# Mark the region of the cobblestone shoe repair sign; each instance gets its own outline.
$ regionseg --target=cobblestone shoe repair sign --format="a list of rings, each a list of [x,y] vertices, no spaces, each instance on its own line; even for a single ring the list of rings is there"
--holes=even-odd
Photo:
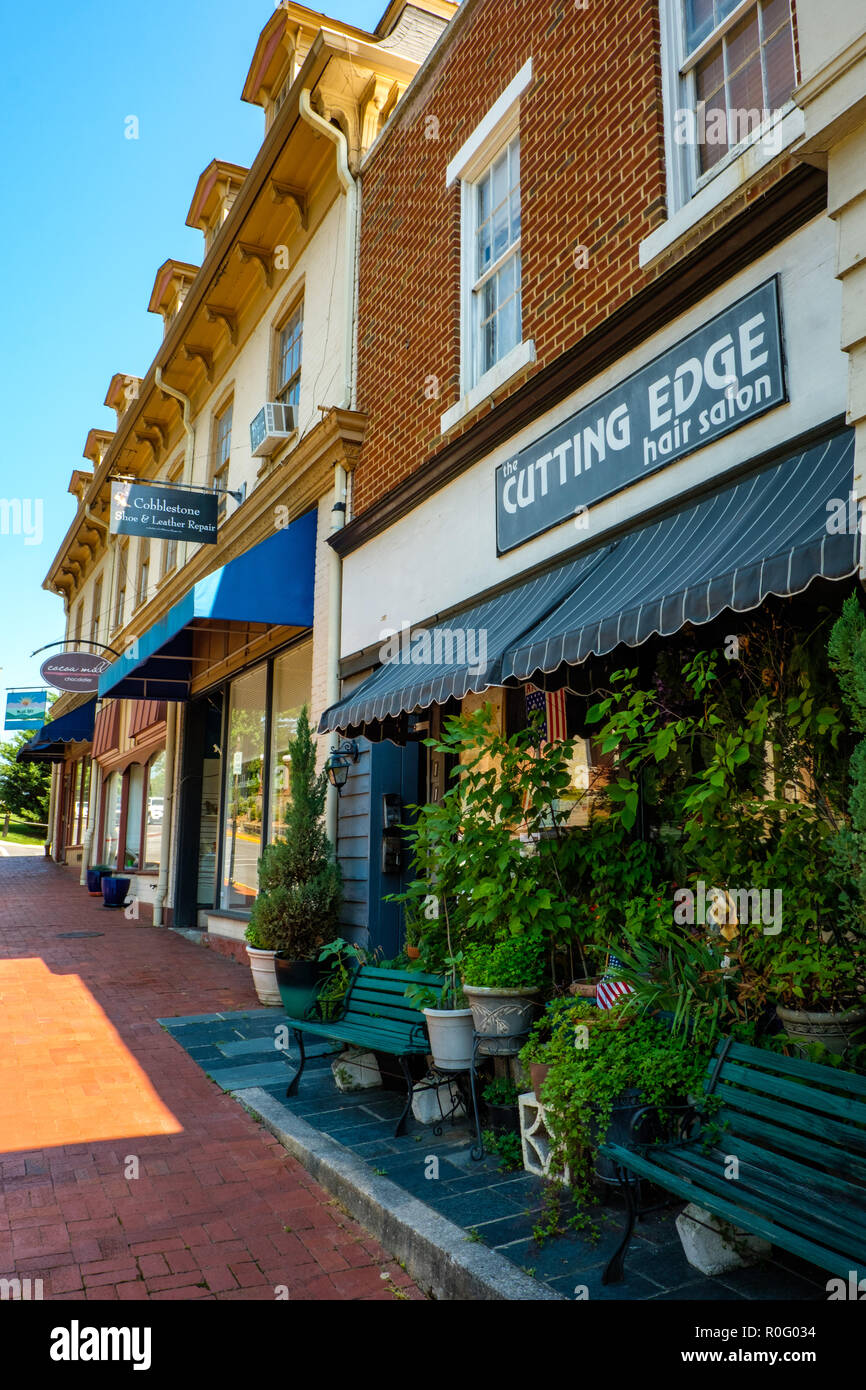
[[[218,499],[216,494],[192,492],[127,483],[114,483],[112,487],[110,529],[113,534],[148,537],[153,539],[187,541],[209,544],[217,544],[217,519]]]
[[[778,286],[775,276],[660,356],[496,469],[497,550],[500,555],[574,516],[582,510],[634,484],[637,480],[699,449],[787,400]]]

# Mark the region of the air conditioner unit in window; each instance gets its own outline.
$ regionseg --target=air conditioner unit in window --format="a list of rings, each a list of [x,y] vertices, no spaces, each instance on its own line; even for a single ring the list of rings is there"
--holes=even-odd
[[[252,455],[258,457],[272,455],[296,430],[296,411],[293,405],[276,402],[268,402],[262,408],[250,425],[250,434]]]

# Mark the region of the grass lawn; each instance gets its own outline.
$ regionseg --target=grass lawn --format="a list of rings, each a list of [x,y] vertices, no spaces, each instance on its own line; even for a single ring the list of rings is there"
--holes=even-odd
[[[47,827],[34,825],[26,821],[10,818],[10,826],[8,836],[2,833],[4,821],[0,817],[0,842],[8,842],[31,845],[44,843],[47,835]]]

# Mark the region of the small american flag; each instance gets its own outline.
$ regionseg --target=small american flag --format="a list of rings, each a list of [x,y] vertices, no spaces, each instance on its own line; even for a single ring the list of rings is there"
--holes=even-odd
[[[597,1006],[602,1009],[610,1009],[622,998],[634,992],[632,987],[616,977],[616,971],[623,969],[621,961],[611,953],[608,958],[606,973],[599,982],[596,989]]]
[[[539,731],[540,744],[542,747],[549,742],[566,740],[567,736],[566,719],[566,693],[564,689],[556,692],[545,692],[530,684],[525,687],[525,704],[527,717],[537,711],[542,711],[542,721]]]

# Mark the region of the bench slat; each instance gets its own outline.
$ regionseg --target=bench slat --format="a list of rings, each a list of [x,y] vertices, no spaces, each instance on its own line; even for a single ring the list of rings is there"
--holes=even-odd
[[[751,1212],[737,1204],[717,1195],[662,1168],[633,1151],[617,1145],[602,1145],[600,1152],[625,1167],[673,1192],[687,1202],[695,1201],[734,1226],[759,1236],[832,1273],[846,1278],[853,1267],[851,1260],[835,1251],[805,1239],[786,1227]],[[866,1259],[857,1273],[860,1278],[866,1271]]]
[[[756,1090],[792,1103],[794,1108],[802,1114],[802,1128],[812,1124],[811,1111],[841,1119],[854,1119],[864,1123],[864,1106],[862,1101],[850,1096],[840,1096],[777,1075],[746,1068],[736,1063],[726,1062],[720,1075],[729,1088],[741,1086],[751,1090]]]
[[[734,1122],[731,1128],[720,1136],[720,1142],[727,1142],[724,1135],[729,1135],[732,1144],[741,1144],[754,1140],[762,1150],[772,1149],[774,1144],[782,1145],[787,1153],[815,1164],[814,1172],[825,1170],[828,1162],[828,1153],[832,1154],[831,1162],[833,1170],[852,1180],[854,1186],[859,1189],[866,1187],[866,1159],[860,1160],[856,1155],[842,1152],[836,1148],[831,1151],[824,1145],[808,1136],[786,1130],[780,1134],[779,1127],[743,1113],[723,1112],[718,1118],[724,1119],[726,1115]],[[834,1175],[825,1171],[823,1175],[827,1180]]]
[[[724,1176],[725,1155],[720,1151],[713,1157],[693,1146],[671,1152],[671,1164],[685,1177],[693,1176],[697,1183],[720,1195],[735,1189],[739,1201],[749,1204],[761,1214],[793,1226],[801,1233],[830,1248],[856,1251],[856,1258],[866,1258],[866,1227],[849,1203],[833,1206],[834,1198],[821,1198],[811,1185],[801,1189],[787,1177],[771,1170],[764,1171],[753,1163],[741,1163],[739,1176],[735,1184]],[[661,1165],[668,1168],[667,1160],[661,1159]]]
[[[735,1110],[740,1109],[775,1121],[780,1125],[796,1132],[795,1126],[805,1132],[822,1138],[825,1143],[837,1145],[846,1152],[852,1149],[859,1153],[866,1152],[866,1132],[812,1112],[806,1115],[790,1106],[736,1087],[728,1086],[723,1079],[717,1086],[715,1094],[723,1099],[726,1109]]]
[[[743,1044],[733,1043],[727,1054],[728,1060],[748,1063],[768,1072],[774,1072],[819,1083],[828,1090],[836,1089],[866,1098],[866,1077],[843,1071],[836,1068],[798,1058],[789,1057]]]
[[[371,1028],[360,1028],[351,1024],[345,1025],[340,1021],[329,1023],[314,1023],[307,1020],[295,1020],[289,1018],[286,1026],[337,1042],[343,1042],[363,1044],[372,1049],[390,1052],[396,1056],[405,1054],[424,1055],[429,1051],[429,1042],[412,1042],[406,1032],[397,1033],[381,1031]]]
[[[720,1148],[716,1152],[723,1155],[731,1154],[769,1174],[777,1171],[789,1174],[793,1180],[814,1192],[817,1200],[826,1200],[833,1203],[834,1210],[847,1206],[853,1209],[853,1225],[863,1224],[866,1228],[866,1208],[861,1211],[863,1200],[863,1183],[846,1179],[835,1172],[798,1162],[789,1152],[776,1152],[770,1148],[751,1143],[740,1134],[735,1136],[722,1136]]]

